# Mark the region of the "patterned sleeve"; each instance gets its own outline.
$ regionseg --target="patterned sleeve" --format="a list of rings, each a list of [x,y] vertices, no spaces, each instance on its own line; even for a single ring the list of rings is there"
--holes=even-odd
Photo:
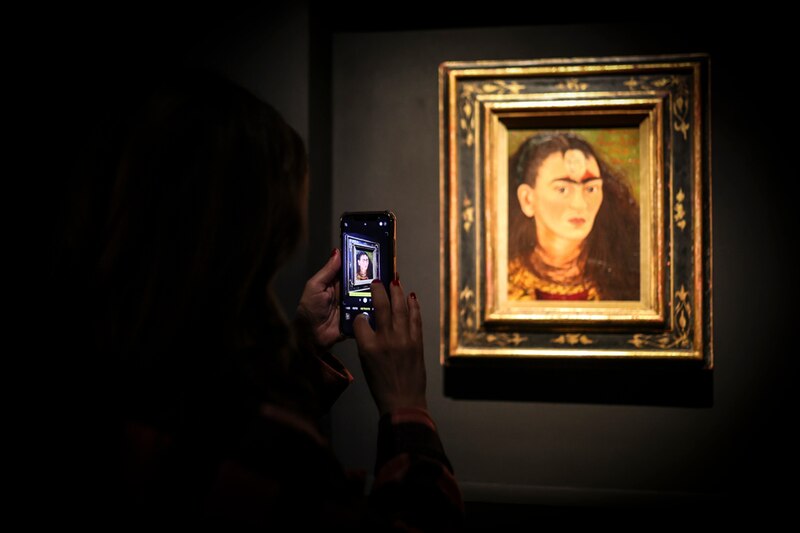
[[[284,527],[290,523],[293,530],[317,530],[324,529],[358,531],[427,531],[444,532],[461,530],[463,522],[463,506],[459,489],[430,415],[424,410],[399,410],[385,416],[380,420],[375,481],[369,495],[365,498],[361,480],[350,476],[336,459],[327,441],[317,430],[314,423],[292,411],[275,405],[265,404],[244,441],[230,453],[216,472],[212,490],[205,502],[206,525],[222,528],[231,526]]]
[[[400,409],[384,415],[379,422],[378,445],[374,484],[370,498],[370,520],[376,523],[381,530],[404,531],[456,531],[462,529],[464,508],[460,490],[454,477],[452,467],[445,453],[434,423],[429,413],[422,409]]]

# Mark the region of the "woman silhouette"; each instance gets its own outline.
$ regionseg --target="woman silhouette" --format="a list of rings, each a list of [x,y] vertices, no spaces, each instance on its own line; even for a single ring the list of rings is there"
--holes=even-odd
[[[348,370],[327,351],[342,338],[336,301],[342,253],[336,248],[324,266],[305,285],[293,322],[287,321],[272,294],[271,280],[297,244],[305,224],[307,185],[306,151],[303,142],[274,109],[245,90],[217,76],[193,72],[167,81],[101,130],[79,169],[76,194],[70,198],[51,280],[54,323],[52,335],[75,371],[64,411],[71,416],[69,441],[77,444],[62,460],[76,468],[66,483],[89,488],[74,507],[81,519],[147,527],[157,524],[234,530],[246,526],[381,530],[399,523],[423,530],[461,522],[461,497],[426,403],[420,307],[414,293],[406,296],[398,279],[390,285],[391,303],[382,283],[372,284],[377,332],[363,316],[354,322],[360,360],[380,418],[375,482],[369,497],[336,459],[317,421],[352,379]]]

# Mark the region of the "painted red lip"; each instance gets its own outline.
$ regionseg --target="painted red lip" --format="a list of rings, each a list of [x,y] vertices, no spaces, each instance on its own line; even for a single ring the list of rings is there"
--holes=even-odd
[[[587,221],[583,218],[577,217],[573,218],[570,218],[569,221],[572,225],[578,226],[583,224]]]

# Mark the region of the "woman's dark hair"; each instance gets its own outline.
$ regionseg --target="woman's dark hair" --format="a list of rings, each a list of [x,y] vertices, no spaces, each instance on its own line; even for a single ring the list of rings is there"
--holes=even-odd
[[[305,147],[300,137],[273,108],[240,87],[214,74],[192,71],[173,76],[130,103],[120,104],[99,129],[77,166],[75,192],[68,200],[52,274],[58,306],[64,316],[63,341],[79,353],[96,356],[91,369],[117,373],[102,379],[120,379],[128,385],[120,385],[138,411],[152,409],[152,418],[215,392],[215,375],[238,374],[245,380],[269,374],[249,368],[258,358],[232,363],[231,353],[244,354],[249,346],[264,346],[288,367],[289,328],[267,288],[271,278],[292,251],[304,231],[304,200],[307,168]]]
[[[546,158],[555,153],[575,149],[595,158],[598,164],[603,182],[603,199],[585,248],[587,277],[595,282],[602,300],[639,300],[639,210],[628,181],[600,157],[588,142],[576,134],[548,132],[534,135],[527,139],[509,159],[510,182],[509,199],[509,258],[519,258],[527,264],[529,254],[537,244],[535,218],[529,219],[521,210],[516,193],[517,187],[524,183],[535,186],[539,169]]]
[[[358,260],[363,256],[367,257],[368,261],[369,261],[367,269],[366,274],[368,278],[373,278],[373,267],[372,262],[368,254],[364,251],[360,251],[357,255],[356,259],[357,271],[361,272],[358,266]]]

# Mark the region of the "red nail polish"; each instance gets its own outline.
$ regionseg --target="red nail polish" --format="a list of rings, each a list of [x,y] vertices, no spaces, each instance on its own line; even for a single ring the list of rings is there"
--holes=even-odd
[[[334,248],[331,253],[330,257],[334,257],[332,256],[336,255],[337,250],[338,249]]]
[[[417,297],[415,293],[416,292],[411,292],[410,295],[411,298],[415,300],[417,299]]]
[[[377,278],[373,279],[372,282],[373,284],[377,283],[381,283],[381,280]]]

